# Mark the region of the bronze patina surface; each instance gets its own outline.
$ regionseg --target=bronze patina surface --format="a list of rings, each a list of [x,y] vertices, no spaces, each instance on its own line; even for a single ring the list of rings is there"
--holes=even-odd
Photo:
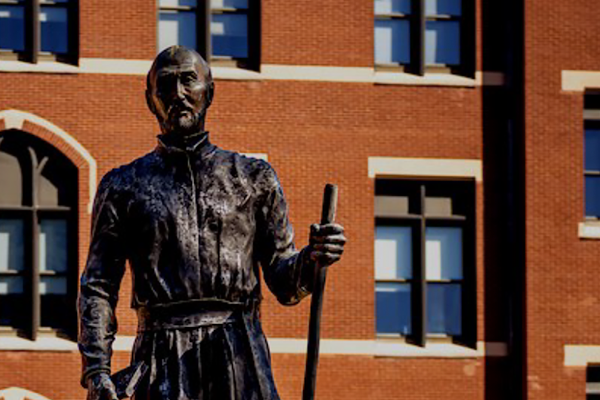
[[[272,376],[269,352],[260,322],[261,289],[259,275],[261,269],[268,287],[282,304],[293,305],[311,293],[315,267],[330,265],[340,259],[346,239],[339,224],[312,224],[309,245],[300,251],[295,249],[293,229],[288,219],[288,207],[275,171],[267,162],[224,150],[211,143],[204,128],[206,113],[213,99],[214,85],[209,67],[195,51],[177,45],[158,54],[148,75],[146,96],[149,108],[156,116],[162,132],[153,151],[127,165],[111,170],[101,181],[94,204],[90,250],[81,285],[79,300],[80,330],[79,345],[83,360],[82,385],[88,389],[88,400],[102,400],[130,396],[138,400],[279,399]],[[130,368],[111,377],[111,349],[117,330],[115,310],[127,260],[133,279],[132,307],[137,311],[139,325]]]

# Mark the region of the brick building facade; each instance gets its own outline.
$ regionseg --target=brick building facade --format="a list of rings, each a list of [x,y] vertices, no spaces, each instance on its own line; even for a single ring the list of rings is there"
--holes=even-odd
[[[588,171],[595,117],[594,90],[600,88],[597,11],[588,0],[504,2],[478,0],[430,1],[215,1],[212,12],[200,1],[56,1],[51,5],[35,0],[12,4],[0,0],[0,34],[23,38],[0,41],[0,183],[0,258],[0,399],[20,398],[23,389],[51,400],[80,400],[86,395],[79,385],[80,357],[73,339],[73,313],[77,276],[84,267],[89,243],[91,205],[98,181],[107,171],[153,150],[159,127],[144,103],[145,77],[170,20],[177,13],[194,13],[197,31],[184,33],[177,25],[179,41],[192,40],[200,51],[211,54],[217,92],[206,123],[214,144],[269,160],[278,173],[289,203],[298,247],[306,245],[309,225],[318,220],[324,183],[335,182],[340,188],[338,219],[345,226],[349,242],[342,261],[330,271],[325,298],[317,399],[575,399],[594,398],[595,363],[600,364],[600,323],[595,272],[600,253],[600,228],[593,213],[584,212],[596,198],[591,188],[594,175]],[[301,396],[310,301],[286,309],[268,293],[262,307],[263,326],[269,339],[275,378],[283,400]],[[129,309],[130,277],[124,277],[118,309],[119,334],[114,347],[113,370],[127,366],[136,327],[135,314]],[[244,16],[243,51],[227,58],[232,42],[217,42],[219,23],[212,27],[213,42],[207,39],[204,21],[227,13]],[[69,310],[56,330],[54,301]],[[54,162],[75,169],[73,176],[51,170]],[[61,253],[64,267],[45,256]],[[23,167],[31,147],[33,167]],[[65,31],[47,23],[55,18]],[[406,43],[401,33],[411,32]]]

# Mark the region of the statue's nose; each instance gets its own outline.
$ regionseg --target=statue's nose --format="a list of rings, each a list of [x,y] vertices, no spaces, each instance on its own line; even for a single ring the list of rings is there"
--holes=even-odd
[[[177,79],[177,83],[176,94],[178,98],[178,99],[182,100],[185,99],[185,88],[180,79]]]

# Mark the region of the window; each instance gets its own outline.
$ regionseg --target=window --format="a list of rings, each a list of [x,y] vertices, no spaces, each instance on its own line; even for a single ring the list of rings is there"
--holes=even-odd
[[[600,400],[600,366],[596,365],[588,365],[586,373],[586,400]]]
[[[374,6],[375,16],[374,31],[375,47],[375,63],[378,68],[398,69],[424,76],[425,71],[454,73],[474,77],[474,53],[475,45],[474,14],[472,0],[375,0]]]
[[[260,0],[159,0],[158,50],[177,44],[198,50],[201,55],[209,61],[221,65],[235,66],[258,70],[260,65]]]
[[[466,181],[429,181],[421,182],[412,180],[378,179],[376,183],[375,212],[375,269],[376,291],[376,329],[378,336],[401,336],[411,343],[423,346],[428,339],[450,340],[474,347],[476,340],[475,255],[474,218],[474,183]]]
[[[76,0],[0,0],[0,54],[7,59],[13,57],[35,63],[41,58],[73,63],[77,62],[78,35],[76,35],[78,15]]]
[[[596,220],[600,219],[600,95],[588,93],[585,97],[584,126],[585,135],[584,142],[584,168],[585,190],[585,215],[587,220]]]
[[[75,304],[77,289],[76,236],[77,168],[63,155],[43,141],[22,132],[11,130],[0,133],[0,236],[0,330],[14,331],[35,340],[38,331],[53,331],[75,338],[76,324]]]

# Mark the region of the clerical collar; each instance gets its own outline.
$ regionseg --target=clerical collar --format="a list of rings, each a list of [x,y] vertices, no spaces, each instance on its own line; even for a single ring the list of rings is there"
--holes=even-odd
[[[208,135],[208,131],[198,133],[183,137],[170,134],[161,134],[157,136],[160,147],[161,146],[167,150],[194,152],[211,147]]]

